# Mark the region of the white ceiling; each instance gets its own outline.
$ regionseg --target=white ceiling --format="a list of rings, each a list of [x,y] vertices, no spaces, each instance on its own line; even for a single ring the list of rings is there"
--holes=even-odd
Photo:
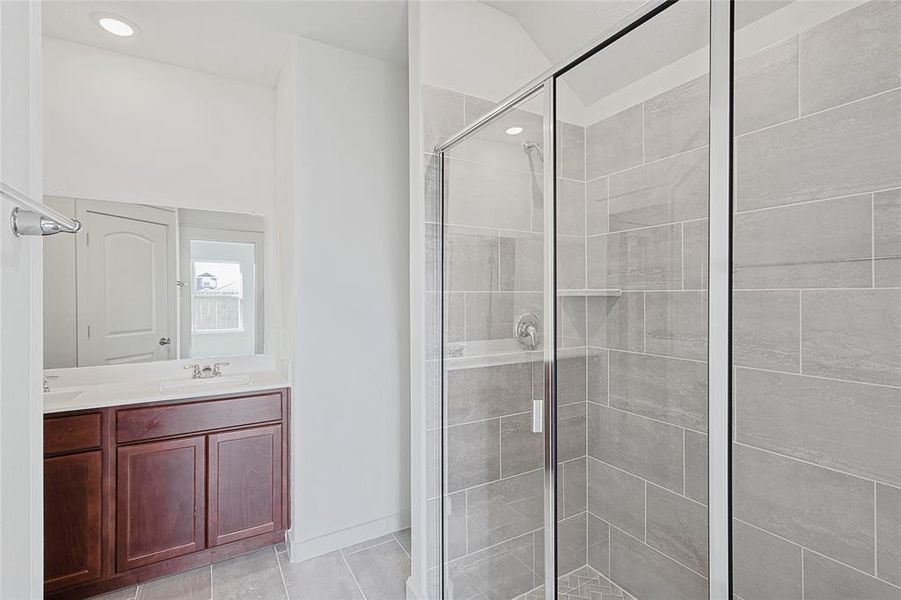
[[[587,106],[704,47],[709,43],[708,2],[687,0],[667,9],[637,30],[613,44],[592,60],[591,67],[575,69],[564,75],[563,79],[583,104]],[[618,24],[647,1],[645,0],[481,0],[485,3],[514,17],[553,65],[562,61],[589,44]],[[745,0],[736,4],[736,27],[740,28],[789,4],[794,0]]]
[[[43,31],[45,35],[235,79],[270,86],[275,85],[291,36],[301,36],[404,66],[407,62],[407,3],[403,0],[187,0],[183,1],[143,0],[90,1],[70,0],[46,0],[42,3]],[[97,12],[113,13],[134,22],[141,32],[132,38],[117,38],[100,29],[90,17]]]

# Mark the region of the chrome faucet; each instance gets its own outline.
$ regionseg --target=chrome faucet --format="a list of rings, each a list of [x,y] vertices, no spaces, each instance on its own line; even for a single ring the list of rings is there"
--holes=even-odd
[[[59,376],[53,375],[43,375],[43,392],[50,392],[51,388],[49,382],[50,379],[59,379]]]
[[[231,364],[227,362],[217,362],[211,365],[208,364],[203,366],[197,363],[191,364],[184,366],[184,369],[192,369],[192,379],[207,379],[221,376],[222,372],[221,367]]]

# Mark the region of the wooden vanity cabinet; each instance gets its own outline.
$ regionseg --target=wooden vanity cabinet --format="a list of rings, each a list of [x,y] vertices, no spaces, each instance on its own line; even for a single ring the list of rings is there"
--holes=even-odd
[[[119,407],[45,417],[45,597],[79,599],[207,564],[285,540],[283,535],[288,526],[288,389]]]

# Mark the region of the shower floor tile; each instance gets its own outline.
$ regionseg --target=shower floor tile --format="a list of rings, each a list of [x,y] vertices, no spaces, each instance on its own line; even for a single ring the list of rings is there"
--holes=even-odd
[[[584,566],[558,578],[558,600],[636,600],[636,598],[612,582],[604,576],[589,566]],[[541,586],[513,600],[544,600],[545,596],[544,586]]]

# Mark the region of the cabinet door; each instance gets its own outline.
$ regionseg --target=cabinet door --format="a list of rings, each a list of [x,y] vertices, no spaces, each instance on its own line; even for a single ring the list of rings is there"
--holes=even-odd
[[[282,529],[282,427],[277,425],[209,435],[209,490],[208,546],[212,546]]]
[[[205,515],[205,437],[198,437],[141,444],[118,448],[117,459],[117,569],[121,571],[204,549]]]
[[[44,573],[45,589],[50,591],[101,577],[102,527],[102,459],[101,450],[77,454],[44,459]]]

